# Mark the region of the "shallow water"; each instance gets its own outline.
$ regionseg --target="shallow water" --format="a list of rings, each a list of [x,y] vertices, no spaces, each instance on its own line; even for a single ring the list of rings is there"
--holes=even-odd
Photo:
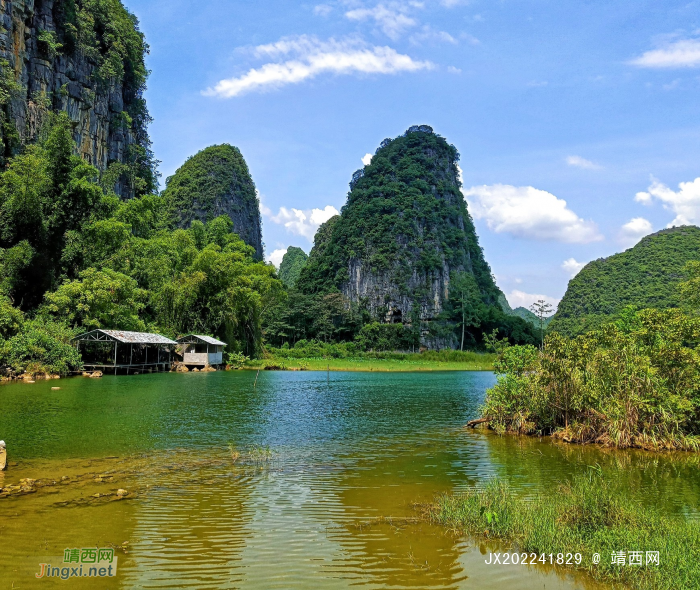
[[[632,486],[645,490],[645,501],[696,517],[700,498],[700,472],[696,455],[609,451],[463,430],[463,423],[476,416],[485,391],[495,380],[491,373],[370,374],[362,373],[262,372],[255,389],[253,372],[164,374],[0,386],[0,437],[8,443],[10,470],[0,476],[0,486],[30,477],[46,485],[31,494],[0,499],[0,588],[64,587],[105,588],[347,588],[358,585],[374,588],[595,588],[589,581],[560,569],[485,565],[483,552],[493,550],[421,521],[415,505],[432,501],[436,494],[480,484],[492,476],[504,476],[524,494],[556,489],[556,482],[594,464]],[[43,561],[61,562],[65,547],[116,546],[120,565],[115,579],[57,581],[32,577]],[[271,461],[252,460],[249,449],[260,446],[272,449]],[[130,493],[122,500],[113,494],[121,487]],[[229,447],[242,456],[234,461]]]

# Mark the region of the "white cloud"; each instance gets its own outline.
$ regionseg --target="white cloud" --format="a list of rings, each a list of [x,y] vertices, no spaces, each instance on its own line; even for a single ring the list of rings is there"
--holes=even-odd
[[[601,170],[602,166],[584,158],[576,155],[567,156],[566,160],[567,164],[571,166],[576,167],[583,169],[594,170]]]
[[[625,247],[630,247],[638,243],[641,238],[651,233],[653,229],[651,222],[641,217],[637,217],[632,219],[621,227],[619,236],[619,240]]]
[[[588,263],[583,262],[579,262],[572,257],[564,261],[561,266],[563,269],[573,277]]]
[[[283,249],[277,249],[267,256],[267,261],[272,263],[278,270],[283,258],[287,251],[287,247]]]
[[[235,97],[248,92],[269,90],[292,84],[297,84],[326,73],[335,74],[394,74],[400,72],[413,72],[426,69],[431,69],[435,66],[429,61],[417,61],[406,55],[398,53],[390,47],[370,46],[358,38],[348,38],[338,41],[332,39],[323,42],[312,36],[304,36],[284,38],[276,43],[258,46],[253,50],[255,57],[280,58],[287,55],[293,58],[286,61],[269,63],[257,68],[252,69],[240,76],[222,80],[213,87],[204,91],[203,95],[224,98]]]
[[[290,233],[305,237],[312,243],[315,235],[319,226],[327,221],[332,217],[339,214],[339,210],[329,204],[323,209],[316,208],[309,210],[302,210],[294,208],[288,209],[285,207],[281,207],[277,215],[269,215],[271,221],[277,224],[283,225]]]
[[[369,153],[367,153],[361,160],[364,166],[369,166],[373,158],[373,154]]]
[[[489,229],[497,233],[509,233],[517,237],[540,240],[549,240],[570,243],[587,243],[604,239],[592,221],[585,221],[569,208],[565,200],[557,198],[551,193],[531,187],[519,187],[497,184],[489,186],[476,186],[463,191],[474,217],[485,220]]]
[[[700,67],[700,39],[683,39],[668,43],[663,47],[645,52],[639,57],[629,62],[633,65],[649,68],[669,68]]]
[[[372,8],[359,8],[347,11],[345,14],[346,18],[357,21],[374,20],[377,25],[391,39],[396,40],[408,29],[417,25],[418,21],[407,13],[414,3],[391,2],[387,4],[381,3]]]
[[[458,74],[462,73],[462,70],[459,68],[452,66],[448,66],[447,71],[450,73],[454,74]]]
[[[652,177],[652,183],[646,192],[637,193],[634,201],[649,205],[655,199],[663,203],[664,208],[675,213],[676,217],[669,223],[668,227],[700,223],[700,177],[692,181],[679,183],[679,191],[674,191],[668,187]]]
[[[508,301],[512,308],[515,309],[519,307],[524,307],[528,309],[534,303],[540,300],[544,300],[547,303],[549,303],[556,309],[560,299],[541,294],[531,294],[518,290],[513,290],[508,294],[506,296]]]
[[[440,42],[444,42],[457,45],[459,41],[447,32],[434,29],[428,25],[422,27],[421,31],[414,34],[408,40],[415,45],[419,45],[426,41]]]
[[[323,16],[327,16],[333,11],[332,7],[326,4],[321,4],[314,6],[313,11],[315,15]]]

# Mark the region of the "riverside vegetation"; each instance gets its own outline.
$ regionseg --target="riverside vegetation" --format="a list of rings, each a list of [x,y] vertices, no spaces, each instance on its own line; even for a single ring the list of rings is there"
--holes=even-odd
[[[529,563],[535,553],[538,560],[541,555],[579,553],[583,556],[581,567],[597,580],[624,584],[638,590],[671,590],[697,588],[700,577],[700,563],[697,558],[697,549],[700,545],[700,529],[695,522],[683,517],[664,514],[656,508],[641,505],[641,491],[617,484],[596,468],[589,468],[588,472],[559,485],[556,493],[540,493],[532,499],[515,493],[504,480],[493,479],[481,488],[474,488],[463,494],[441,496],[427,511],[428,516],[436,522],[478,537],[503,541],[511,545],[513,551],[527,554]],[[611,554],[624,548],[633,549],[652,548],[660,554],[659,566],[646,567],[646,552],[642,550],[642,566],[612,563]],[[601,556],[599,564],[593,565],[592,558],[595,553]]]
[[[580,336],[569,338],[555,332],[548,335],[541,350],[531,346],[502,346],[495,367],[499,377],[496,386],[489,390],[482,411],[484,418],[495,431],[528,434],[549,434],[569,442],[592,442],[623,448],[700,450],[700,316],[697,311],[699,301],[697,287],[700,280],[700,264],[691,262],[686,269],[691,279],[680,287],[686,302],[686,309],[648,309],[639,311],[631,307],[624,308],[614,321]]]
[[[48,118],[42,140],[13,158],[0,180],[0,364],[16,372],[41,372],[65,374],[81,364],[69,340],[79,331],[97,328],[156,331],[172,336],[192,331],[222,335],[231,344],[230,351],[254,356],[262,351],[262,313],[284,289],[273,268],[256,259],[254,250],[231,231],[232,221],[223,215],[205,224],[195,219],[187,229],[178,229],[163,196],[150,195],[123,201],[100,182],[98,171],[75,156],[70,121],[63,112]]]

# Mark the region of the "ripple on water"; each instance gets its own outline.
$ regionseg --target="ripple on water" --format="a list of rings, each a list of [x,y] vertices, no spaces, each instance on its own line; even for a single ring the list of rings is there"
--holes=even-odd
[[[694,512],[700,503],[697,456],[608,451],[555,444],[547,440],[502,437],[462,430],[462,424],[475,415],[493,376],[485,373],[382,374],[331,374],[297,373],[264,373],[253,389],[254,373],[181,374],[65,381],[60,392],[32,388],[31,404],[23,385],[0,387],[0,432],[20,464],[4,478],[71,475],[70,485],[48,487],[27,498],[0,500],[0,531],[6,551],[0,555],[0,579],[17,581],[16,587],[30,587],[31,577],[17,572],[14,564],[30,555],[62,555],[64,547],[130,543],[128,553],[121,555],[119,576],[111,588],[347,588],[358,584],[372,588],[575,588],[583,582],[560,577],[550,570],[523,568],[488,568],[478,546],[426,522],[416,522],[415,503],[430,502],[436,494],[480,485],[494,475],[504,477],[525,494],[551,490],[556,482],[596,463],[622,480],[645,491],[649,502],[662,503],[670,511]],[[91,497],[96,492],[115,491],[119,486],[131,491],[127,501]],[[274,452],[271,461],[253,460],[250,449],[267,446]],[[113,475],[103,482],[79,474],[108,472]],[[120,455],[119,460],[76,459]],[[228,445],[242,457],[232,462]]]

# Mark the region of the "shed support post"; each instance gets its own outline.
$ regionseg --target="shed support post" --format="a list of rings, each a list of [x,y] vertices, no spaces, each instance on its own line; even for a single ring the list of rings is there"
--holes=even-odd
[[[114,368],[115,376],[117,373],[117,348],[118,344],[115,340],[114,364]]]

